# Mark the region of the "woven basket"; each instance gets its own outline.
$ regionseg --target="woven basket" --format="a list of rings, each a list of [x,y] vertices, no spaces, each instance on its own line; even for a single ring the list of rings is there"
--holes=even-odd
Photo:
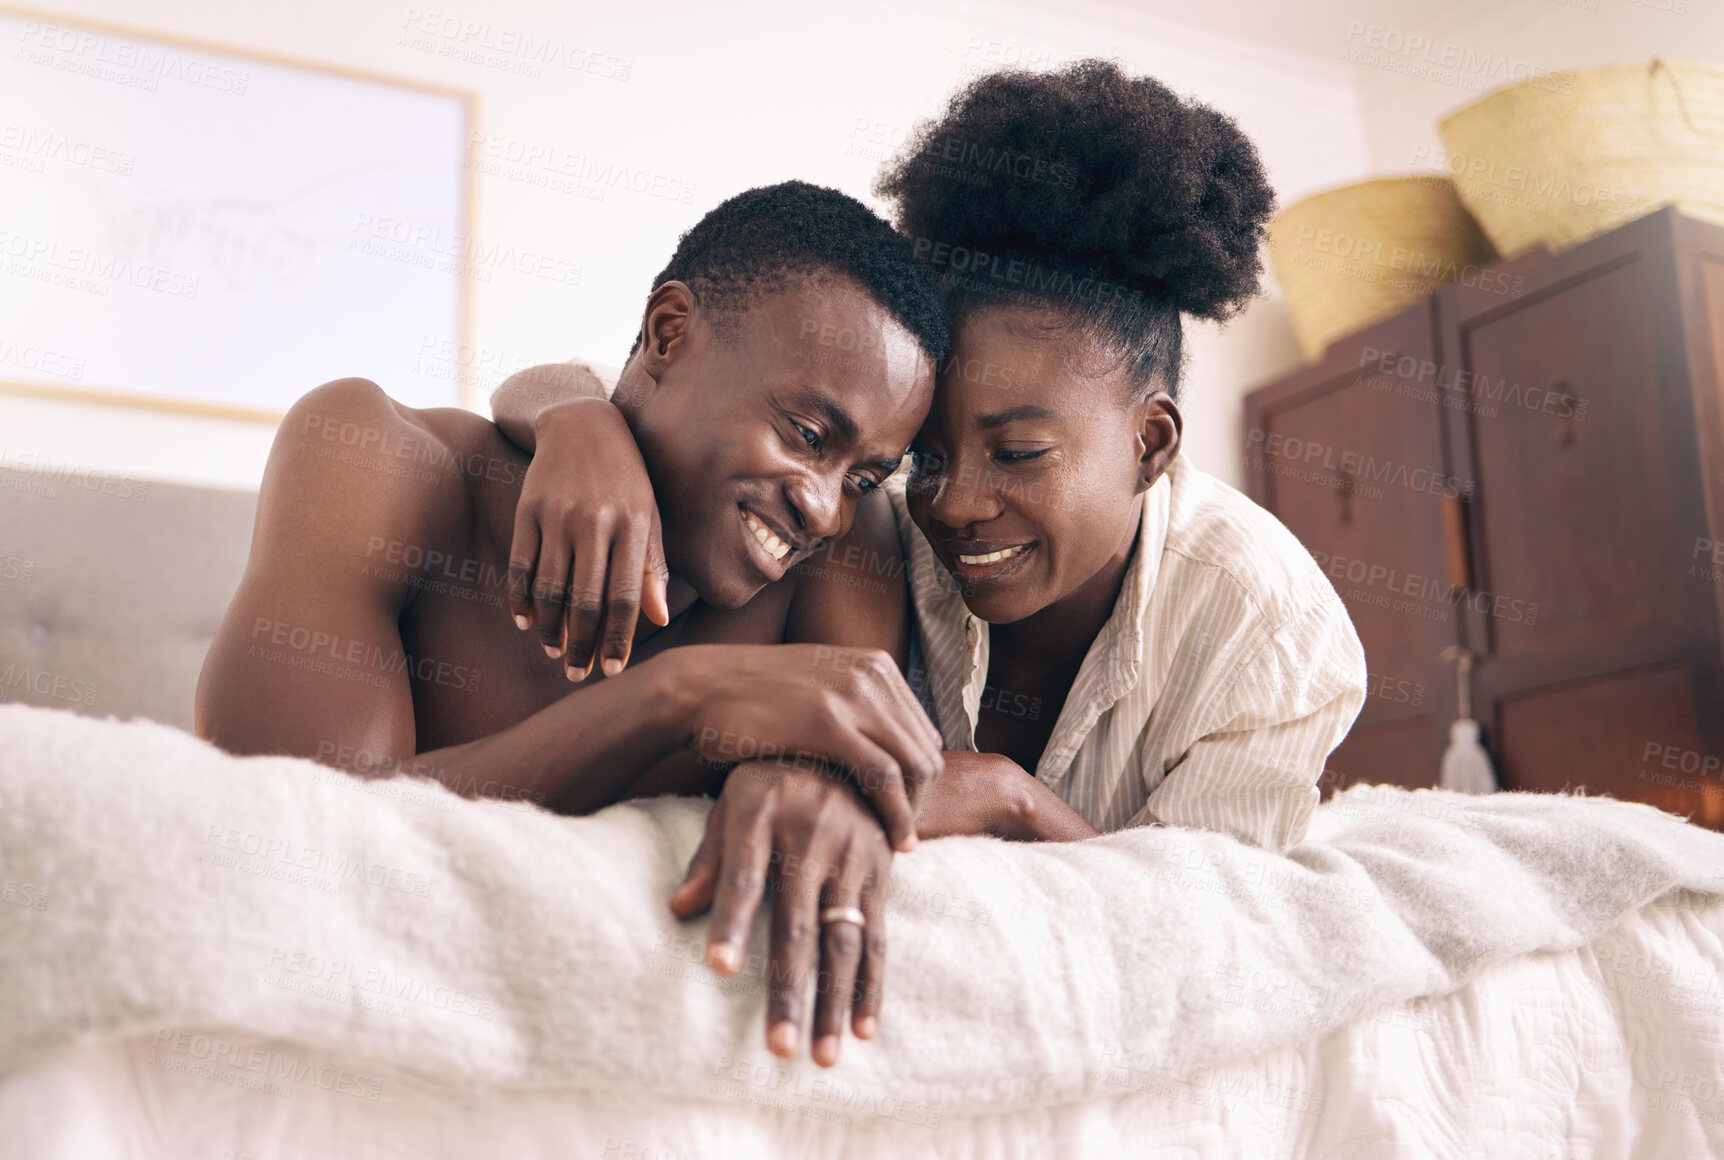
[[[1511,256],[1539,243],[1558,250],[1621,225],[1672,202],[1692,216],[1724,224],[1724,66],[1654,59],[1648,64],[1604,67],[1545,76],[1499,89],[1443,119],[1439,128],[1447,150],[1447,166],[1466,203],[1500,253]]]
[[[1302,353],[1309,361],[1318,358],[1333,340],[1401,310],[1447,282],[1459,280],[1493,258],[1491,248],[1446,178],[1428,176],[1377,179],[1321,193],[1297,202],[1278,215],[1269,228],[1269,255],[1277,278],[1286,293],[1290,315]]]

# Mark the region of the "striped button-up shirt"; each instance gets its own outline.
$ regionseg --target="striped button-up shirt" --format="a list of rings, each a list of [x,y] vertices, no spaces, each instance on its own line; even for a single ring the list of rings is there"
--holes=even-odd
[[[1101,832],[1157,822],[1225,832],[1255,846],[1278,852],[1301,841],[1317,804],[1325,760],[1350,729],[1367,695],[1363,648],[1340,599],[1309,553],[1276,518],[1234,489],[1179,459],[1144,496],[1139,539],[1113,612],[1088,651],[1034,774]],[[954,582],[907,513],[902,472],[888,483],[909,568],[918,632],[915,680],[950,750],[975,751],[977,716],[988,689],[989,626],[968,611]]]

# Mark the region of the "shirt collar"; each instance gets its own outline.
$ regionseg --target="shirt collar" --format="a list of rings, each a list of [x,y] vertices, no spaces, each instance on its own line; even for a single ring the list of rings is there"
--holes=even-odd
[[[1172,476],[1181,469],[1179,457],[1144,496],[1135,551],[1114,608],[1086,655],[1035,773],[1049,785],[1060,780],[1099,716],[1139,683],[1145,649],[1145,620],[1156,586],[1170,525]],[[973,750],[975,728],[989,664],[989,624],[967,610],[951,584],[949,598],[964,620],[966,657],[961,676],[934,689],[943,719],[962,722],[958,729]],[[956,740],[948,733],[949,746]]]

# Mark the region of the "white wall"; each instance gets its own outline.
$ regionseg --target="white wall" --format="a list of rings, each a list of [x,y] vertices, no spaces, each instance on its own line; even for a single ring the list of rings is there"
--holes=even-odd
[[[579,357],[614,366],[626,353],[648,285],[684,230],[717,201],[743,188],[793,177],[838,186],[866,199],[881,161],[966,78],[1002,63],[1054,64],[1085,55],[1114,56],[1236,116],[1259,145],[1284,201],[1367,174],[1366,124],[1351,65],[1088,0],[1054,10],[1032,2],[833,5],[754,0],[743,7],[677,0],[650,7],[553,0],[457,0],[449,5],[381,0],[306,0],[290,5],[233,4],[218,0],[37,0],[49,11],[475,91],[484,138],[471,156],[504,168],[478,176],[477,236],[486,241],[534,247],[582,264],[579,287],[500,277],[475,287],[475,362],[487,387],[512,366]],[[0,396],[0,445],[23,446],[49,461],[72,462],[136,476],[255,487],[272,434],[262,425]],[[1237,480],[1240,396],[1298,360],[1284,311],[1273,294],[1226,330],[1195,328],[1188,386],[1188,454],[1208,469]],[[508,157],[534,150],[587,172],[643,174],[644,193],[589,183],[586,195],[538,187],[511,175]],[[586,63],[590,72],[534,61],[508,49],[525,37],[552,44],[562,59]],[[509,70],[537,66],[538,77]]]
[[[1654,57],[1724,63],[1724,3],[1714,0],[1476,0],[1462,4],[1429,6],[1420,18],[1371,16],[1369,4],[1356,4],[1353,19],[1335,25],[1334,52],[1349,57],[1363,108],[1365,145],[1372,173],[1383,175],[1428,171],[1441,144],[1438,121],[1512,78],[1537,77],[1573,69],[1648,61]]]

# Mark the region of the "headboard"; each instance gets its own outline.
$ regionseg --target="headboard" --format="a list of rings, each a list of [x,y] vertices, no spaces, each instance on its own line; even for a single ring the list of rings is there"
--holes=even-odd
[[[0,700],[60,707],[98,716],[143,716],[190,730],[196,681],[210,642],[241,575],[249,547],[256,503],[256,493],[141,481],[74,467],[43,473],[0,469]]]

